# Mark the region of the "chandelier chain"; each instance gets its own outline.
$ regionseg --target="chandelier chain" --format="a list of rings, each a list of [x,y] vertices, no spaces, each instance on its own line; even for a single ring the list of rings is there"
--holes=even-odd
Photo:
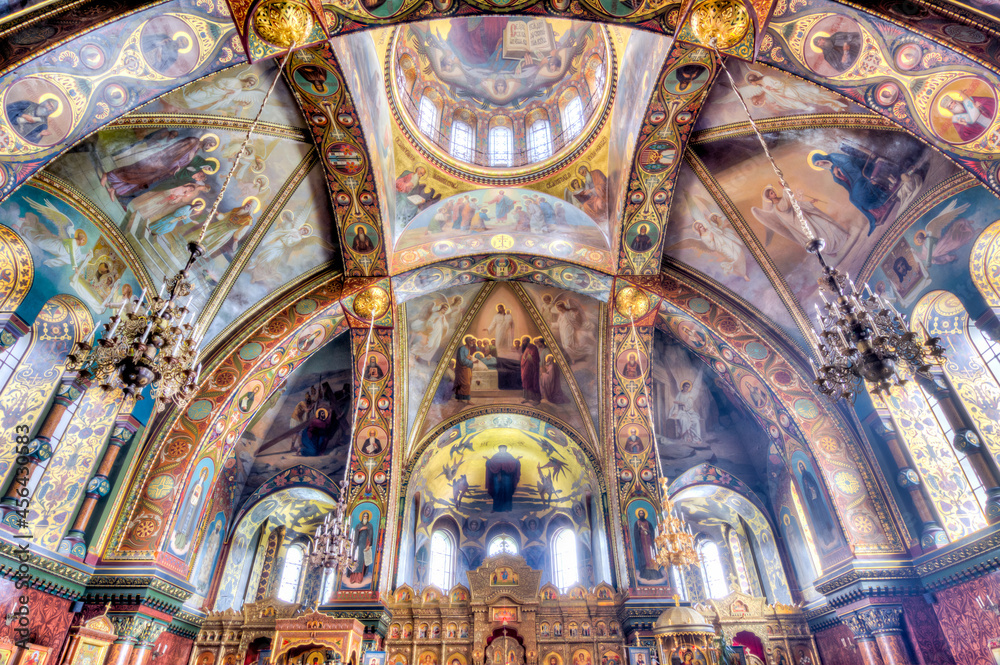
[[[796,197],[785,179],[783,172],[775,161],[763,136],[752,115],[751,111],[739,89],[734,78],[725,63],[713,37],[711,46],[719,61],[719,65],[727,77],[733,90],[741,104],[747,116],[750,125],[782,187],[786,194],[796,217],[802,228],[807,238],[811,240],[815,239],[816,235],[812,228],[806,221]]]
[[[239,150],[233,158],[233,166],[229,171],[223,183],[219,194],[213,203],[212,207],[201,228],[198,239],[199,245],[203,240],[209,225],[217,213],[229,184],[237,169],[240,161],[244,154],[260,120],[267,103],[288,63],[296,45],[293,42],[278,68],[272,81],[253,120],[248,128]]]

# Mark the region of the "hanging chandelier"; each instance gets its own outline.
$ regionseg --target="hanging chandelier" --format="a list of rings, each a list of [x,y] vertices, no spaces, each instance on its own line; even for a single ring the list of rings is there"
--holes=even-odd
[[[668,482],[666,478],[661,478],[661,517],[658,527],[658,532],[655,538],[656,550],[655,561],[659,567],[696,565],[700,562],[700,558],[695,548],[693,530],[668,496]]]
[[[901,360],[916,374],[928,376],[931,366],[944,362],[944,350],[939,344],[940,338],[931,336],[922,325],[924,342],[910,329],[905,317],[879,295],[875,294],[864,284],[864,294],[858,291],[849,275],[829,265],[821,254],[825,244],[807,221],[795,196],[770,152],[764,139],[737,84],[725,64],[713,38],[712,47],[722,69],[741,104],[751,127],[794,212],[795,217],[808,240],[806,250],[816,256],[823,273],[818,281],[824,308],[816,307],[820,334],[808,327],[806,334],[819,360],[819,367],[809,358],[816,378],[814,382],[818,390],[833,401],[843,399],[853,404],[866,382],[872,394],[885,395],[892,387],[902,385],[907,381],[896,366]]]
[[[328,512],[314,534],[308,557],[311,565],[327,569],[332,576],[347,571],[351,564],[354,551],[354,532],[350,527],[348,510],[349,504],[349,478],[356,431],[358,409],[356,404],[353,412],[344,475],[339,484],[339,493],[333,510]],[[365,346],[364,358],[368,358],[376,315],[372,310]],[[361,373],[358,395],[365,395],[365,374]]]
[[[148,297],[145,288],[136,300],[126,299],[117,313],[99,328],[101,336],[94,345],[82,341],[76,343],[67,358],[67,369],[80,372],[85,379],[95,380],[104,391],[120,389],[129,397],[139,399],[147,385],[160,413],[170,404],[183,408],[197,391],[202,365],[199,361],[200,345],[208,325],[199,326],[198,317],[191,305],[195,290],[191,278],[192,268],[206,250],[202,243],[209,225],[215,220],[224,195],[257,126],[267,102],[281,76],[291,54],[290,49],[277,72],[245,137],[217,196],[200,230],[198,240],[187,244],[189,255],[183,268],[171,277],[165,277],[158,294]]]
[[[633,349],[640,365],[640,379],[646,401],[652,447],[659,486],[661,512],[654,541],[655,547],[654,559],[658,567],[695,565],[700,563],[700,558],[694,546],[694,535],[691,527],[684,518],[682,513],[669,498],[669,482],[663,473],[658,441],[652,411],[652,404],[646,383],[646,374],[642,364],[643,353],[638,348],[638,337],[634,316],[634,309],[642,309],[641,304],[637,308],[636,297],[624,298],[620,296],[618,301],[628,308],[632,331]]]

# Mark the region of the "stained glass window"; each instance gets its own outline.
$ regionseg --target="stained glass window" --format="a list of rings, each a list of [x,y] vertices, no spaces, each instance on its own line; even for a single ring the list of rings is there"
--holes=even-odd
[[[491,167],[508,167],[512,166],[513,158],[513,132],[511,128],[504,126],[496,126],[490,129],[488,137],[489,162]]]
[[[468,162],[473,161],[474,147],[474,139],[475,133],[470,125],[462,121],[456,121],[452,124],[451,133],[451,155],[457,159]]]
[[[488,556],[494,556],[501,553],[508,554],[518,554],[518,546],[511,535],[502,534],[495,537],[490,541],[487,552]]]
[[[705,588],[710,598],[722,598],[728,595],[729,591],[718,547],[714,541],[704,540],[698,547],[701,558],[701,569]]]
[[[527,152],[529,162],[539,162],[549,158],[552,153],[552,145],[551,130],[549,121],[544,119],[538,119],[528,128],[527,137]]]
[[[438,126],[438,108],[428,96],[422,96],[419,103],[418,114],[418,126],[421,133],[431,138],[435,138]]]
[[[570,100],[562,110],[562,121],[565,138],[569,140],[578,136],[583,129],[584,122],[583,104],[579,94]]]
[[[449,533],[441,528],[433,532],[431,540],[431,550],[430,583],[445,591],[449,590],[453,584],[455,556],[455,548],[453,539]]]

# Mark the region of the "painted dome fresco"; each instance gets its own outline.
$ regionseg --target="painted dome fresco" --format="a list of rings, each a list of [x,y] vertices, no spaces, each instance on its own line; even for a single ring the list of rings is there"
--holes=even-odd
[[[607,30],[598,24],[541,17],[513,17],[497,16],[447,19],[409,24],[396,30],[385,76],[389,77],[393,107],[408,134],[427,156],[446,167],[470,176],[521,180],[544,173],[581,150],[604,120],[608,102],[613,93],[615,54]]]
[[[30,532],[31,645],[52,653],[8,653],[0,633],[0,664],[81,665],[88,617],[122,626],[93,665],[165,657],[158,665],[310,664],[413,665],[649,665],[662,611],[757,635],[734,662],[799,665],[994,662],[983,625],[999,629],[1000,484],[1000,2],[962,0],[0,0],[0,442],[0,565],[14,571],[20,521]],[[901,383],[883,391],[865,385],[853,359],[891,345]],[[934,338],[947,360],[926,373],[903,356]],[[158,383],[139,400],[112,384],[138,376]],[[690,652],[655,654],[659,663],[722,662]],[[848,330],[831,311],[875,307]],[[17,612],[12,580],[0,580],[0,599]],[[822,376],[845,387],[846,399],[828,399]],[[14,512],[22,474],[31,506]],[[303,633],[266,644],[281,625]],[[160,373],[131,370],[161,357]],[[89,386],[91,368],[110,389]],[[823,236],[822,262],[809,252]]]

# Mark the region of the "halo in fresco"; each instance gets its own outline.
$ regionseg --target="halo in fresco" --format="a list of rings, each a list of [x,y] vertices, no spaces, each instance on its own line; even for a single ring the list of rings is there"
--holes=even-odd
[[[966,76],[953,80],[941,88],[935,96],[930,111],[931,128],[939,138],[953,144],[969,143],[981,137],[994,122],[997,112],[997,96],[994,88],[981,78],[974,76]]]
[[[830,16],[817,22],[807,34],[804,46],[804,57],[806,65],[817,74],[826,77],[836,77],[849,70],[857,60],[862,50],[863,35],[857,22],[845,16]]]
[[[17,81],[8,88],[3,98],[4,112],[11,126],[20,138],[30,143],[41,146],[51,146],[63,140],[73,128],[75,120],[72,107],[63,90],[50,81],[35,77],[27,77]]]

